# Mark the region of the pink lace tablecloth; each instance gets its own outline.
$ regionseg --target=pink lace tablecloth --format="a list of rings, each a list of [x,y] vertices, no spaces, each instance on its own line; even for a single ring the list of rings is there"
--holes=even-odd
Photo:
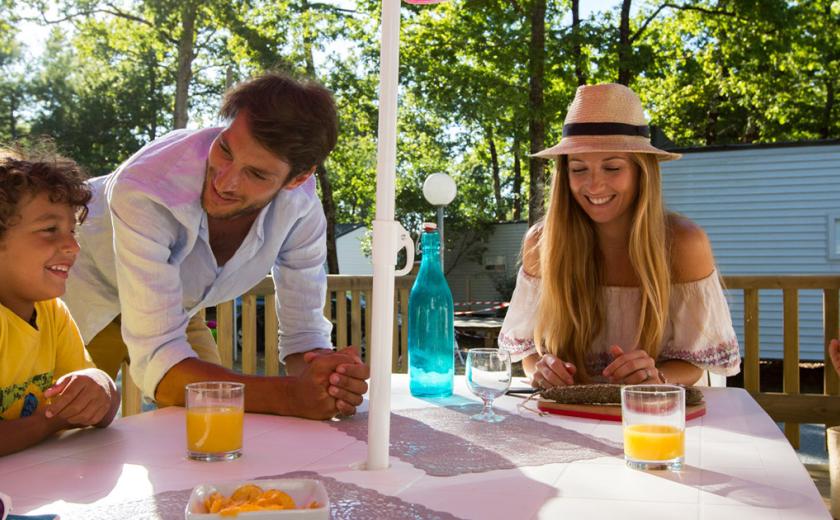
[[[384,495],[376,491],[360,487],[354,484],[346,483],[308,471],[297,471],[278,475],[259,477],[259,479],[304,478],[320,480],[324,485],[330,500],[330,518],[336,520],[414,520],[418,519],[441,520],[460,520],[451,514],[435,511],[418,504],[406,502],[396,497]],[[69,512],[61,512],[61,520],[112,520],[116,519],[147,520],[183,520],[186,508],[192,489],[158,493],[152,497],[106,506],[91,507]]]
[[[621,443],[582,434],[557,425],[499,411],[506,418],[502,423],[489,424],[471,420],[470,416],[478,413],[481,404],[402,410],[391,412],[390,454],[432,475],[443,477],[528,466],[570,462],[608,456],[623,456],[623,448]],[[367,441],[368,413],[360,413],[354,416],[330,423],[334,427],[357,439]]]

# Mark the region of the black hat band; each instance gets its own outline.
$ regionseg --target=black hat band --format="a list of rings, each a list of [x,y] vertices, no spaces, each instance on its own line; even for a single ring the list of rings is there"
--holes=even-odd
[[[562,137],[593,135],[616,135],[639,136],[649,138],[650,134],[648,125],[633,125],[621,123],[607,123],[595,122],[593,123],[572,123],[563,125]]]

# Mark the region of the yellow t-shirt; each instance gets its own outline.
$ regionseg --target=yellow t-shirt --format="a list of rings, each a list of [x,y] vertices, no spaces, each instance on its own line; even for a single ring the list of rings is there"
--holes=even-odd
[[[79,331],[64,303],[59,298],[35,303],[37,329],[4,306],[0,304],[0,419],[15,419],[31,415],[38,407],[44,406],[43,391],[50,387],[56,379],[67,373],[95,366],[86,351]]]

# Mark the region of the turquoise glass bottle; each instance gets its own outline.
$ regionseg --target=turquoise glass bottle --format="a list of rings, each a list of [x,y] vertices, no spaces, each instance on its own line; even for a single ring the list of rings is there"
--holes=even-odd
[[[440,236],[434,224],[425,224],[421,238],[422,260],[418,274],[409,296],[408,315],[408,348],[410,391],[414,397],[446,397],[452,395],[454,375],[454,309],[452,295],[442,270],[440,259]]]

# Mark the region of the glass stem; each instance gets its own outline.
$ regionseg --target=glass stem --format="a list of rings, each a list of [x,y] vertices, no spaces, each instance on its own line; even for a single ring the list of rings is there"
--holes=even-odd
[[[482,415],[487,416],[489,416],[494,415],[492,405],[493,407],[493,401],[491,398],[490,400],[484,399],[483,402],[483,406]]]

